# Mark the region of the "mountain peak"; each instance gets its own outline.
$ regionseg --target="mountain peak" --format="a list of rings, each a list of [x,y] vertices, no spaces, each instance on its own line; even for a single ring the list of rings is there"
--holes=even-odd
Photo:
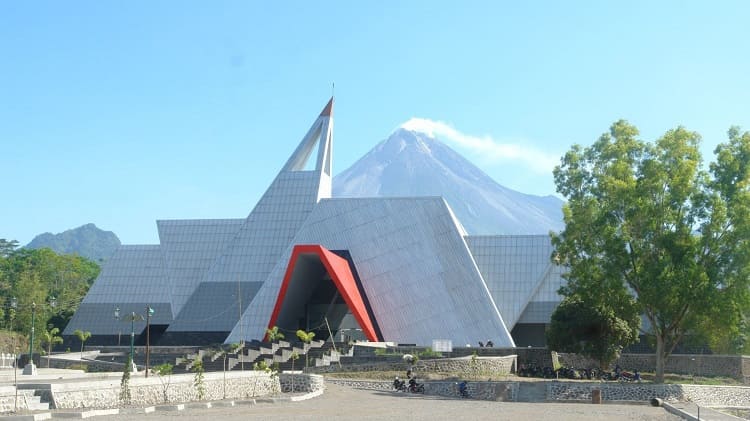
[[[407,131],[413,133],[418,133],[432,139],[436,139],[434,132],[434,122],[430,120],[416,117],[413,117],[408,120],[400,125],[392,134],[392,136],[400,131]]]
[[[444,123],[418,118],[412,118],[394,130],[389,137],[381,142],[349,168],[336,176],[333,181],[333,197],[391,197],[438,196],[444,197],[470,234],[546,234],[551,230],[560,230],[562,226],[562,201],[555,197],[542,197],[525,194],[507,188],[499,184],[477,167],[437,138],[436,133],[442,134],[454,129]]]
[[[96,261],[108,259],[113,253],[115,249],[121,245],[120,240],[113,232],[101,230],[92,223],[88,223],[76,228],[67,230],[61,233],[53,234],[48,232],[37,236],[28,244],[24,247],[31,249],[50,248],[57,253],[68,254],[77,254]]]

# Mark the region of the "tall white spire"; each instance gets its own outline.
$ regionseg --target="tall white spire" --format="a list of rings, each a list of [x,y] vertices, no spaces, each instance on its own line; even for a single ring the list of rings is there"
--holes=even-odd
[[[315,167],[315,171],[321,171],[330,177],[331,176],[332,164],[331,160],[333,133],[333,111],[334,97],[331,98],[298,146],[281,171],[301,171],[305,169],[310,156],[317,146],[318,154]]]

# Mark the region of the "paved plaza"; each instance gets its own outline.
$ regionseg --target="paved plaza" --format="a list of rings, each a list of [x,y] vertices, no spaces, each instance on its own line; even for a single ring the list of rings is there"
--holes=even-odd
[[[618,420],[650,420],[655,421],[680,420],[680,418],[668,413],[662,408],[643,405],[527,403],[513,403],[464,400],[390,392],[355,389],[329,384],[322,396],[300,402],[262,403],[251,406],[243,406],[202,409],[189,409],[178,412],[155,412],[148,414],[140,414],[108,416],[108,420],[127,421],[165,419],[195,420],[219,419],[223,421],[244,420],[350,420],[357,419],[400,420],[553,420],[557,421]]]
[[[324,394],[294,403],[288,400],[290,396],[303,397],[297,394],[278,399],[260,399],[254,406],[240,401],[234,407],[224,406],[227,402],[217,402],[212,408],[200,408],[197,403],[187,404],[188,408],[178,411],[163,410],[176,405],[166,405],[149,414],[138,408],[122,410],[127,413],[102,415],[96,418],[101,419],[125,421],[166,419],[195,420],[217,419],[230,421],[235,420],[315,420],[387,419],[408,420],[553,420],[557,421],[618,420],[682,420],[661,407],[654,407],[644,404],[537,403],[481,401],[397,392],[359,389],[327,383]],[[110,377],[120,377],[121,373],[86,373],[79,371],[40,368],[38,376],[16,375],[19,383],[33,382],[74,383]],[[740,419],[701,407],[700,420],[728,421]],[[672,406],[696,419],[696,405],[689,403],[673,403]],[[12,385],[14,379],[13,370],[0,370],[0,384]],[[51,410],[53,417],[64,417],[65,412],[86,412],[91,410]],[[78,418],[93,416],[89,414],[69,415]],[[23,416],[19,419],[29,419]]]

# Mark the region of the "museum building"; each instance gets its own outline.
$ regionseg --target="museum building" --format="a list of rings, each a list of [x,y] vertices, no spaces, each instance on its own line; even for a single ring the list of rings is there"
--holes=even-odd
[[[62,335],[71,337],[76,329],[92,332],[89,345],[128,345],[132,327],[137,343],[144,343],[148,323],[150,345],[203,345],[264,339],[266,329],[275,325],[290,338],[297,329],[316,332],[316,339],[349,338],[430,346],[434,340],[448,340],[458,346],[491,340],[496,347],[544,346],[544,329],[561,298],[556,292],[563,283],[561,267],[551,263],[552,246],[548,235],[468,235],[443,197],[341,198],[332,197],[333,105],[332,97],[247,218],[232,219],[158,220],[159,245],[122,245],[104,264],[101,272]]]

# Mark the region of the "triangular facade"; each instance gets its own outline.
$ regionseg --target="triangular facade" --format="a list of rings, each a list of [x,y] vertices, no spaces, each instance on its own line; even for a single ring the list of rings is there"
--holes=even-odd
[[[355,198],[331,198],[334,100],[329,101],[247,218],[236,219],[158,221],[160,246],[123,246],[107,264],[66,329],[66,336],[76,329],[94,331],[93,343],[115,344],[123,325],[111,316],[115,308],[136,312],[138,307],[156,307],[157,332],[152,332],[152,345],[204,345],[217,342],[234,343],[263,339],[269,327],[277,326],[288,335],[298,329],[318,331],[320,340],[344,330],[351,320],[367,339],[431,346],[433,340],[450,340],[457,346],[490,340],[498,346],[515,346],[509,330],[525,320],[532,323],[546,318],[559,300],[556,291],[562,283],[561,269],[549,263],[550,244],[548,236],[469,236],[443,197]]]

